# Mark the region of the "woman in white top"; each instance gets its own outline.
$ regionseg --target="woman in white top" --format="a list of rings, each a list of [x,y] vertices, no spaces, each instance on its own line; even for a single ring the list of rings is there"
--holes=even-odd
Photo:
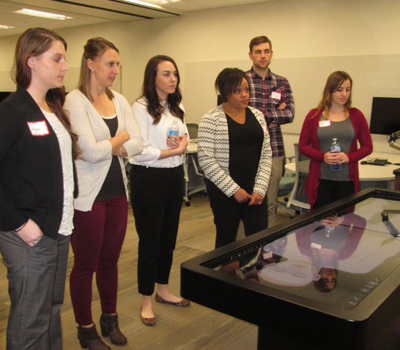
[[[60,309],[63,303],[70,237],[73,227],[73,212],[74,183],[73,156],[77,156],[76,136],[71,130],[70,123],[62,107],[65,97],[63,82],[68,66],[66,62],[66,42],[59,34],[43,28],[31,28],[24,32],[18,40],[15,53],[14,76],[18,90],[0,104],[0,249],[3,261],[7,269],[11,305],[7,329],[7,350],[62,350],[62,336],[60,318]]]
[[[70,290],[76,321],[79,325],[78,336],[82,347],[94,350],[110,349],[98,336],[92,318],[91,307],[93,274],[96,273],[96,281],[100,296],[102,312],[100,323],[103,336],[109,336],[112,343],[116,345],[125,345],[128,341],[119,329],[116,307],[118,284],[118,261],[126,231],[128,210],[127,181],[123,159],[142,152],[142,139],[128,102],[123,96],[110,89],[119,71],[119,51],[112,43],[103,38],[91,38],[85,45],[78,88],[69,93],[64,107],[69,111],[72,125],[78,136],[78,144],[82,153],[76,163],[78,179],[79,195],[75,202],[74,232],[71,242],[74,253],[74,264],[70,278]]]
[[[142,305],[140,314],[142,322],[148,326],[153,326],[156,321],[152,306],[151,297],[154,291],[155,283],[159,284],[155,298],[156,302],[166,303],[178,306],[188,306],[189,302],[170,293],[168,283],[176,240],[183,195],[184,184],[183,179],[183,155],[187,147],[187,130],[184,120],[184,114],[179,87],[180,78],[176,63],[168,56],[157,56],[151,59],[146,66],[143,87],[143,95],[133,105],[132,109],[143,138],[143,152],[129,160],[133,164],[130,175],[132,205],[139,241],[138,276],[139,293],[143,295]],[[174,137],[167,137],[169,128],[174,122],[179,127],[179,135]]]

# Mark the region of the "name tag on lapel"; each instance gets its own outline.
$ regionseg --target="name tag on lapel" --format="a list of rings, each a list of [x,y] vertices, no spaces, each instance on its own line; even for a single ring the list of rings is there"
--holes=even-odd
[[[271,98],[274,99],[275,99],[280,101],[281,99],[281,92],[276,91],[272,91],[271,94]]]
[[[42,120],[44,121],[31,122],[27,122],[29,128],[32,135],[33,136],[44,136],[49,135],[49,130],[46,121]]]

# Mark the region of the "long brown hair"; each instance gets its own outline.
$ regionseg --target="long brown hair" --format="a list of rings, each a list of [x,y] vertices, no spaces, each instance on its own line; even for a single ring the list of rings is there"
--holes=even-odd
[[[46,52],[55,41],[60,41],[67,51],[67,43],[60,35],[50,30],[43,28],[30,28],[23,33],[18,40],[16,47],[13,68],[13,78],[16,84],[25,89],[26,89],[30,86],[32,78],[31,68],[28,66],[27,62],[30,57],[36,57]],[[77,136],[72,130],[69,118],[67,116],[63,108],[62,109],[65,99],[65,87],[60,88],[55,88],[47,90],[46,98],[46,102],[52,111],[58,118],[70,135],[72,140],[73,148],[73,155],[75,159],[79,154],[79,150],[77,144]]]
[[[158,65],[164,61],[168,61],[173,64],[177,72],[177,80],[178,78],[176,89],[174,93],[168,95],[166,104],[172,115],[173,115],[184,121],[184,113],[180,106],[182,96],[179,88],[180,78],[179,72],[175,61],[170,57],[163,55],[159,55],[150,59],[146,66],[144,76],[144,80],[142,88],[142,97],[147,98],[147,107],[148,113],[152,116],[154,120],[153,124],[158,124],[161,119],[161,116],[164,111],[164,107],[161,103],[156,89],[156,83],[155,85],[158,69]]]
[[[352,90],[353,82],[349,74],[343,71],[336,71],[331,73],[328,78],[324,89],[322,98],[318,105],[318,109],[323,111],[325,118],[329,117],[329,112],[332,105],[332,93],[339,89],[346,80],[350,80],[350,88]],[[348,112],[348,110],[352,106],[351,92],[349,98],[345,104],[345,108]]]
[[[93,61],[97,58],[101,57],[106,50],[112,49],[119,53],[119,51],[115,45],[109,41],[101,37],[96,37],[88,40],[84,47],[84,52],[82,56],[81,62],[80,75],[78,84],[78,88],[90,101],[94,101],[90,93],[90,70],[87,64],[87,60],[90,59]],[[114,95],[110,89],[107,86],[105,92],[110,101],[114,98]]]

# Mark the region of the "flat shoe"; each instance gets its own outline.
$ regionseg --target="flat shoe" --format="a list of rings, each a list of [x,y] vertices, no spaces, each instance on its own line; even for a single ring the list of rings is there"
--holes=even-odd
[[[143,317],[141,313],[141,309],[140,311],[140,315],[142,323],[147,326],[154,326],[156,323],[156,317],[152,317],[148,318]]]
[[[159,303],[168,304],[180,307],[187,307],[190,305],[190,301],[186,299],[183,298],[182,300],[178,302],[174,302],[168,301],[164,299],[157,293],[156,293],[155,297],[155,301]]]

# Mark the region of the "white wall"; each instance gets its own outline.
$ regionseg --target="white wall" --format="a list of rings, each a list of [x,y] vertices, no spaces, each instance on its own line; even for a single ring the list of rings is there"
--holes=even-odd
[[[128,23],[113,23],[61,30],[58,32],[68,41],[68,61],[71,67],[79,67],[82,48],[87,39],[94,36],[103,36],[114,43],[120,49],[122,68],[122,92],[131,103],[140,93],[144,68],[149,58],[157,54],[171,55],[177,62],[181,74],[184,103],[189,121],[196,121],[208,110],[217,103],[212,84],[199,84],[195,90],[190,77],[185,75],[186,68],[196,62],[218,61],[224,67],[240,61],[246,64],[249,42],[252,37],[265,34],[272,40],[275,59],[286,58],[306,58],[366,55],[381,55],[400,54],[400,47],[397,43],[400,36],[400,2],[396,0],[281,0],[212,10],[191,12],[180,17]],[[10,90],[13,86],[9,74],[16,37],[0,39],[0,90]],[[322,85],[327,77],[310,75],[309,79],[303,83],[306,91],[316,84]],[[374,137],[375,149],[382,152],[396,152],[388,147],[384,137]],[[296,132],[284,135],[288,155],[292,153],[292,144],[299,137]],[[310,96],[310,101],[296,100],[296,105],[312,108],[320,96]],[[398,70],[393,72],[394,81],[400,88],[400,61]],[[276,73],[286,76],[285,68],[281,67]],[[207,79],[212,83],[215,78],[214,73]],[[304,115],[297,113],[296,119],[303,119]],[[247,65],[243,69],[248,69],[252,65],[249,59]],[[187,84],[190,96],[184,93]],[[211,98],[200,99],[205,94]],[[274,71],[274,60],[270,67]],[[339,69],[333,65],[331,71]],[[208,71],[201,72],[207,77]],[[297,78],[288,76],[289,80]],[[67,86],[68,90],[74,86]]]

